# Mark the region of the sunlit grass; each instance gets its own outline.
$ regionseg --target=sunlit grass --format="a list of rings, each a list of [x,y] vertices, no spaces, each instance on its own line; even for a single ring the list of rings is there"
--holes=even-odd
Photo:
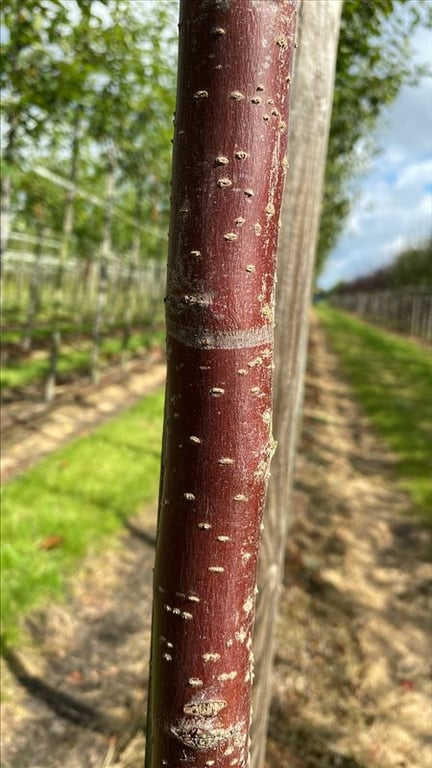
[[[374,426],[399,458],[398,476],[402,484],[410,493],[415,504],[432,524],[432,350],[425,346],[373,327],[351,316],[328,307],[318,309],[318,314],[340,359],[355,392]]]
[[[1,389],[12,388],[19,388],[31,384],[37,384],[43,382],[49,372],[49,350],[47,349],[40,354],[8,363],[1,368],[0,375]],[[73,348],[66,342],[61,350],[58,363],[58,375],[63,376],[73,373],[85,373],[89,371],[91,346],[89,340],[85,340]],[[162,342],[163,333],[155,331],[145,333],[135,333],[130,336],[128,347],[128,353],[134,353],[146,349],[153,345]],[[101,345],[100,360],[102,366],[109,360],[120,359],[122,347],[122,340],[118,336],[104,339]]]
[[[107,538],[121,528],[126,517],[136,514],[139,509],[156,501],[158,486],[163,405],[163,391],[150,395],[125,413],[96,430],[91,434],[68,445],[42,461],[24,475],[10,482],[4,488],[2,510],[2,631],[11,638],[17,633],[20,619],[30,608],[52,597],[60,598],[65,588],[65,578],[88,549],[97,550],[106,544]],[[48,550],[40,549],[40,543],[50,536],[61,536],[61,546]]]

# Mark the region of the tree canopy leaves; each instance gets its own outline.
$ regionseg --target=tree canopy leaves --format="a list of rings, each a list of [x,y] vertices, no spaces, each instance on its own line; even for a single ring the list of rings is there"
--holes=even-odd
[[[61,233],[62,227],[61,198],[65,196],[64,189],[52,190],[54,177],[35,180],[38,165],[68,180],[73,143],[79,142],[77,184],[89,193],[102,197],[108,158],[115,157],[116,177],[116,213],[115,232],[124,247],[132,240],[130,217],[138,217],[142,225],[157,223],[166,232],[168,219],[171,148],[170,141],[175,92],[177,3],[136,3],[129,0],[57,0],[4,0],[2,7],[1,77],[3,130],[2,141],[3,172],[12,179],[12,211],[16,225],[32,232],[37,197],[45,209],[45,222],[53,232]],[[79,193],[76,198],[74,236],[80,242],[79,255],[94,247],[101,221],[100,209]],[[122,224],[121,208],[129,215],[129,225]]]

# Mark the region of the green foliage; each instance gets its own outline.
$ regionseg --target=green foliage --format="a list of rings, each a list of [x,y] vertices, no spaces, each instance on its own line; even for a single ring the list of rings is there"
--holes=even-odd
[[[36,174],[33,169],[27,171],[23,170],[16,179],[19,192],[15,207],[15,214],[19,217],[14,229],[25,231],[28,235],[35,231],[34,226],[39,222],[51,232],[61,232],[64,202],[64,190]]]
[[[424,247],[418,246],[409,248],[400,254],[392,265],[386,270],[388,276],[388,284],[394,287],[399,286],[409,286],[413,285],[432,286],[432,239],[431,237]]]
[[[2,632],[13,637],[25,612],[47,599],[60,598],[65,590],[65,579],[89,548],[96,551],[106,544],[107,537],[119,531],[126,517],[136,514],[143,506],[156,503],[160,458],[160,440],[164,394],[160,391],[147,397],[136,406],[91,434],[72,443],[38,464],[35,468],[5,486],[3,495],[2,524]],[[48,551],[41,550],[40,545],[45,538],[53,535],[62,537],[61,546]]]
[[[387,267],[373,272],[346,283],[342,282],[338,283],[331,292],[332,294],[345,293],[350,293],[358,291],[367,291],[397,288],[405,288],[415,286],[432,286],[432,238],[430,238],[424,246],[413,246],[405,250]]]
[[[1,389],[17,389],[32,384],[39,384],[45,380],[49,369],[49,349],[41,359],[40,354],[12,363],[2,365],[0,372],[0,383]],[[90,339],[81,342],[80,346],[69,347],[65,344],[60,357],[58,367],[58,372],[60,376],[80,373],[84,374],[89,371],[90,359]],[[108,362],[112,363],[116,359],[120,359],[122,348],[122,339],[118,337],[104,339],[101,344],[100,351],[101,362],[102,366]],[[162,341],[160,332],[156,332],[143,338],[143,334],[132,333],[128,346],[129,352],[134,353],[147,349],[153,345]]]
[[[432,362],[432,351],[423,346],[375,328],[359,320],[324,306],[318,312],[356,395],[377,431],[385,440],[398,458],[397,471],[398,479],[411,495],[417,509],[432,523]]]
[[[317,252],[317,268],[319,272],[342,230],[356,193],[356,181],[376,150],[374,132],[384,108],[394,100],[403,84],[413,82],[425,70],[412,64],[411,36],[416,25],[432,26],[432,5],[424,0],[413,2],[400,0],[345,0],[343,6],[336,70],[334,98],[327,159],[319,241]]]
[[[14,162],[16,153],[26,138],[38,136],[42,131],[45,118],[51,104],[52,90],[52,81],[50,63],[50,51],[56,40],[56,34],[67,18],[66,7],[58,0],[30,0],[24,4],[14,0],[5,0],[2,4],[1,22],[5,35],[7,30],[8,40],[1,45],[0,60],[0,82],[3,94],[2,110],[6,118],[6,128],[4,158],[10,163]]]
[[[169,189],[171,151],[171,125],[175,94],[177,2],[136,3],[131,0],[52,0],[4,0],[2,8],[3,43],[1,47],[2,67],[2,110],[4,130],[3,172],[9,169],[13,174],[14,227],[31,232],[34,228],[34,205],[40,202],[46,225],[53,234],[61,234],[66,193],[63,187],[55,189],[52,181],[42,181],[32,172],[34,164],[42,165],[68,179],[74,150],[78,159],[78,186],[102,198],[108,159],[116,168],[116,207],[113,245],[116,250],[130,250],[132,246],[131,218],[165,232],[168,228]],[[74,203],[74,221],[75,255],[88,257],[96,252],[102,237],[103,209],[77,196]],[[149,255],[164,255],[164,250],[151,242]],[[120,215],[120,208],[129,216],[128,220]]]

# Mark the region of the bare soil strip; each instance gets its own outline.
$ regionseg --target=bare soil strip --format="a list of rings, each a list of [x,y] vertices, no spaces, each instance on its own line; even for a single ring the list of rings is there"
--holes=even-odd
[[[410,501],[397,485],[397,463],[373,433],[352,397],[320,329],[313,324],[303,432],[297,467],[294,522],[287,550],[285,579],[281,600],[267,768],[429,768],[432,763],[430,662],[431,658],[431,531],[410,516]],[[30,638],[26,647],[9,653],[4,669],[3,738],[2,765],[7,768],[142,768],[153,552],[154,511],[135,520],[116,546],[97,557],[89,555],[71,583],[67,603],[34,611],[26,620]],[[96,405],[110,401],[108,391],[99,390]]]

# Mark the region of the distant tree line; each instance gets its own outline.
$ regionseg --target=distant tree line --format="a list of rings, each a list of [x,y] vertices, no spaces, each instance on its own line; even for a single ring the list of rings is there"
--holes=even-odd
[[[370,274],[345,283],[339,283],[330,294],[332,304],[341,309],[355,313],[371,322],[390,329],[432,341],[432,237],[422,246],[412,247],[405,250],[388,267],[374,271]]]
[[[386,267],[375,270],[369,274],[358,277],[351,281],[338,283],[331,292],[337,294],[356,293],[366,291],[372,291],[396,288],[404,288],[416,286],[422,286],[432,288],[432,237],[423,245],[412,246],[400,253],[392,263]]]
[[[142,311],[148,312],[148,302],[142,302],[143,285],[151,297],[156,285],[159,303],[162,298],[151,262],[163,263],[167,242],[172,123],[175,90],[177,2],[139,3],[123,0],[3,0],[1,14],[2,43],[1,48],[2,125],[1,240],[6,321],[23,329],[22,344],[30,350],[34,333],[41,321],[52,329],[46,399],[52,399],[61,356],[64,325],[72,322],[78,328],[84,313],[92,345],[91,378],[97,381],[102,337],[116,317],[123,331],[125,350],[134,320],[142,321]]]

